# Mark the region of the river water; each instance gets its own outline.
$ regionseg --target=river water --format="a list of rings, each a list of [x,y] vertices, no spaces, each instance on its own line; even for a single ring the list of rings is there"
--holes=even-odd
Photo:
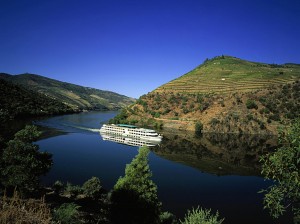
[[[266,224],[277,223],[293,223],[288,215],[279,220],[272,220],[263,208],[262,200],[263,195],[258,193],[261,189],[266,188],[270,185],[270,181],[265,181],[259,174],[259,156],[271,148],[276,146],[276,139],[256,136],[212,135],[206,135],[200,138],[194,137],[193,133],[182,132],[173,130],[169,131],[157,131],[164,135],[163,141],[159,145],[150,148],[149,163],[153,175],[152,179],[157,184],[159,198],[163,205],[163,209],[171,212],[182,219],[187,210],[198,206],[206,208],[211,208],[213,212],[218,210],[221,217],[225,217],[225,223],[231,224],[244,223],[262,223]],[[60,116],[49,118],[36,122],[39,126],[46,127],[48,131],[41,141],[37,142],[41,150],[52,153],[54,164],[51,170],[42,181],[47,185],[51,185],[57,180],[74,184],[81,184],[93,176],[99,177],[104,187],[109,190],[113,187],[119,177],[124,175],[125,166],[132,161],[139,148],[110,141],[104,141],[98,131],[102,124],[117,114],[117,112],[88,112],[86,113]]]

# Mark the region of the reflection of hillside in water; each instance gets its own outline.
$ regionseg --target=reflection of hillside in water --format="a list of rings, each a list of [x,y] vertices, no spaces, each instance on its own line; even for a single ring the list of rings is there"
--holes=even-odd
[[[156,154],[164,158],[196,168],[202,171],[219,175],[229,175],[233,174],[238,175],[259,175],[260,171],[259,156],[276,147],[277,143],[277,138],[273,136],[245,135],[223,134],[206,134],[201,137],[194,137],[194,133],[182,132],[176,131],[163,133],[164,138],[160,146],[150,149]]]

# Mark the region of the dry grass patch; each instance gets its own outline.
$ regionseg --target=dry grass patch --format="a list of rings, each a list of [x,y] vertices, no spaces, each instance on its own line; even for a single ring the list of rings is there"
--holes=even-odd
[[[1,198],[0,203],[0,224],[51,224],[51,212],[44,200],[44,199],[37,200],[35,199],[27,199],[25,200],[20,198],[19,194],[15,191],[13,196],[10,198],[5,195]]]

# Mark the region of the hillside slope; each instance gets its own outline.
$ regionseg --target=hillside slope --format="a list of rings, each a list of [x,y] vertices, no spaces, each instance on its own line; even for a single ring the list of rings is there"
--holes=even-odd
[[[205,93],[221,93],[244,92],[265,88],[271,85],[283,84],[294,81],[300,78],[300,64],[287,64],[281,65],[252,62],[229,56],[219,56],[221,57],[216,57],[210,60],[206,60],[204,63],[188,73],[157,88],[154,92]]]
[[[113,110],[117,110],[130,104],[134,102],[134,98],[127,97],[113,92],[100,90],[92,88],[86,87],[81,86],[59,81],[41,76],[32,74],[11,75],[2,73],[0,74],[0,78],[4,79],[23,86],[26,88],[33,90],[52,98],[58,100],[75,109],[80,109]]]
[[[295,64],[273,65],[251,62],[227,56],[221,56],[207,61],[192,71],[158,88],[137,100],[137,102],[124,110],[111,122],[124,122],[145,125],[194,131],[196,122],[203,124],[203,132],[230,133],[269,134],[277,134],[277,130],[280,125],[288,125],[290,121],[300,115],[300,66]]]
[[[34,91],[29,90],[17,85],[15,85],[10,82],[0,79],[0,125],[6,122],[15,118],[25,118],[35,116],[62,114],[74,112],[70,107],[58,101],[45,96]]]

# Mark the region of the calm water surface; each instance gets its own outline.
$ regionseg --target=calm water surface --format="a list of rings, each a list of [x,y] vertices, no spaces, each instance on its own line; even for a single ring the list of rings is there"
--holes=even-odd
[[[262,195],[257,193],[260,189],[268,187],[270,183],[259,176],[258,154],[274,145],[274,139],[259,139],[255,137],[220,136],[216,135],[206,136],[202,138],[194,138],[192,134],[177,132],[163,132],[164,138],[160,146],[153,147],[149,157],[150,168],[153,173],[153,180],[157,184],[159,197],[163,204],[164,209],[173,213],[178,217],[182,218],[188,209],[199,206],[210,208],[214,211],[218,210],[221,217],[225,217],[225,223],[292,223],[291,218],[287,216],[279,221],[273,221],[262,207]],[[38,125],[58,130],[60,134],[48,136],[37,142],[41,150],[49,152],[53,154],[54,165],[49,173],[42,181],[46,184],[51,185],[57,180],[77,184],[81,184],[93,176],[99,177],[105,189],[111,189],[119,177],[124,175],[125,165],[130,162],[137,153],[138,147],[134,147],[103,140],[97,131],[105,121],[115,116],[118,112],[89,112],[85,113],[54,117],[37,122]]]

